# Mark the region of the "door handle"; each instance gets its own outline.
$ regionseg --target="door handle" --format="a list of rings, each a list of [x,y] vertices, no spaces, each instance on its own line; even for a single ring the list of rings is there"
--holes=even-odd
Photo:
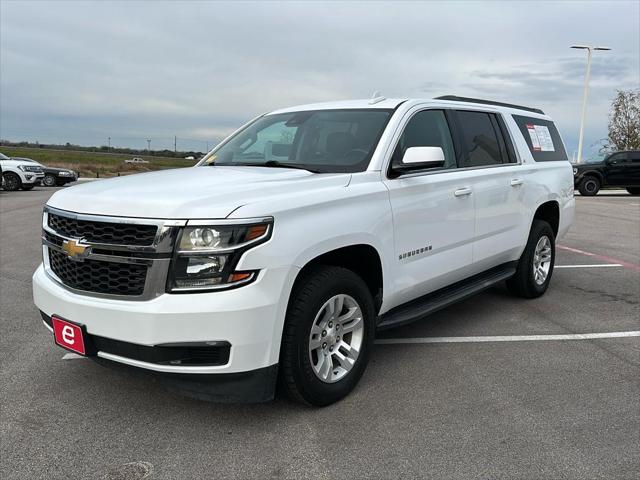
[[[457,197],[466,196],[466,195],[470,195],[472,192],[471,188],[467,187],[463,187],[465,188],[461,188],[454,191],[454,195]]]
[[[518,186],[523,184],[524,183],[523,179],[512,179],[510,183],[511,186]]]

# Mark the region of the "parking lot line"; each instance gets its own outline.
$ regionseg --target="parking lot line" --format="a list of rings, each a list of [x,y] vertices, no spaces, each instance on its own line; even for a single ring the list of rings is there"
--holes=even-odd
[[[622,267],[622,265],[618,263],[611,263],[609,264],[592,264],[570,265],[556,265],[555,264],[554,269],[561,268],[594,268],[617,267]]]
[[[626,268],[631,269],[636,271],[640,271],[640,265],[631,262],[627,262],[604,255],[602,255],[562,245],[556,245],[557,249],[571,252],[576,253],[587,256],[609,263],[616,263]]]
[[[625,331],[621,332],[588,333],[578,334],[559,334],[537,335],[486,336],[446,337],[401,338],[389,338],[379,339],[374,342],[377,344],[419,344],[442,343],[471,343],[494,342],[532,341],[573,340],[586,340],[612,338],[640,337],[640,331]]]

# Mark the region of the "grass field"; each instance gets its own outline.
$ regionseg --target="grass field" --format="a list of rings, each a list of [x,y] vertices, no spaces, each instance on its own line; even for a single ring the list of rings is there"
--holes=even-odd
[[[134,155],[58,150],[39,148],[31,148],[9,147],[0,146],[0,152],[10,157],[24,157],[32,159],[46,166],[72,169],[78,172],[81,177],[106,177],[151,171],[163,169],[176,168],[193,166],[196,162],[179,158],[162,157],[135,155],[148,160],[148,164],[137,165],[125,164],[124,160],[133,158]]]

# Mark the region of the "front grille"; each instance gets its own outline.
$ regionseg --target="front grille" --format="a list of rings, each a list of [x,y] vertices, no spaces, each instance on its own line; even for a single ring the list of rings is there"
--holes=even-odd
[[[124,223],[112,223],[99,221],[85,220],[80,220],[55,214],[50,212],[48,216],[48,226],[59,234],[64,236],[78,239],[82,239],[87,242],[122,245],[143,246],[148,246],[153,244],[157,231],[157,225],[128,224]]]
[[[85,291],[104,294],[127,295],[131,296],[143,294],[146,279],[147,266],[138,264],[109,262],[87,259],[81,262],[72,260],[65,254],[49,248],[49,262],[52,270],[64,284],[72,288]]]

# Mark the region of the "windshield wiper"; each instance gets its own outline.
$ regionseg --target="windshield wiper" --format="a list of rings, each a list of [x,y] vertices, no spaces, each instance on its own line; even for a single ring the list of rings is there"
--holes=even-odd
[[[308,171],[314,173],[324,173],[319,170],[308,167],[304,165],[300,164],[281,162],[274,160],[269,160],[265,162],[242,162],[223,164],[218,165],[237,166],[253,166],[257,167],[280,168],[284,168],[299,169]]]

